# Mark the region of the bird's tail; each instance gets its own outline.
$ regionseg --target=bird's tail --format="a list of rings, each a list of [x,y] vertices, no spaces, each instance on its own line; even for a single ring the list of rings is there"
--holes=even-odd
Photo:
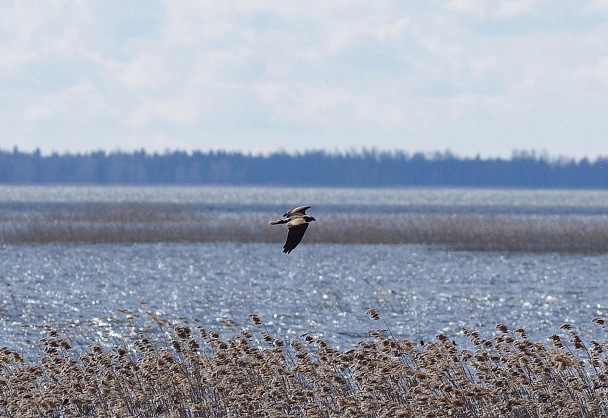
[[[288,219],[279,219],[275,220],[271,220],[269,223],[269,225],[274,225],[287,223],[288,221]]]

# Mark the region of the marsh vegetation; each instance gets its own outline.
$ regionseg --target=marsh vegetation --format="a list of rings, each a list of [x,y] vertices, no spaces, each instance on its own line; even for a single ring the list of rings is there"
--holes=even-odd
[[[433,341],[420,343],[395,336],[378,311],[370,309],[367,315],[380,327],[369,332],[370,337],[347,350],[335,348],[322,339],[306,333],[288,341],[271,335],[260,317],[250,314],[248,324],[229,322],[219,331],[183,321],[174,323],[151,315],[146,319],[132,312],[122,311],[121,327],[141,329],[140,337],[131,341],[114,337],[102,339],[80,329],[60,329],[44,326],[37,357],[29,359],[9,347],[0,348],[0,415],[10,417],[125,417],[129,416],[176,417],[304,416],[309,417],[572,417],[599,417],[608,413],[608,342],[584,342],[572,326],[565,324],[545,342],[531,340],[524,329],[512,329],[498,323],[495,334],[484,336],[472,329],[462,329],[470,341],[469,348],[461,348],[440,333]],[[167,338],[150,338],[146,332],[151,328],[161,329]],[[603,318],[592,318],[596,326],[605,327]],[[74,340],[89,339],[88,345],[75,345]]]
[[[444,246],[458,250],[585,253],[608,253],[608,218],[600,216],[584,216],[519,214],[515,215],[458,212],[450,213],[389,213],[325,211],[307,235],[305,241],[311,243],[384,244],[419,244]],[[267,222],[273,215],[259,211],[216,211],[194,204],[166,203],[114,203],[90,202],[24,206],[22,211],[17,205],[0,212],[0,244],[86,243],[213,242],[281,242],[283,233],[267,226]]]

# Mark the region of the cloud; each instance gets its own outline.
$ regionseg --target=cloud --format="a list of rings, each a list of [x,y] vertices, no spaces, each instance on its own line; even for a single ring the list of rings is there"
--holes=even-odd
[[[582,70],[582,74],[588,74],[592,80],[596,80],[602,83],[606,87],[608,87],[608,56],[604,56],[606,57],[601,58],[598,62],[588,67],[584,67]]]
[[[35,5],[17,1],[0,3],[0,89],[0,120],[6,136],[0,147],[21,146],[46,150],[63,149],[68,142],[76,150],[124,147],[226,148],[252,150],[303,149],[309,146],[346,149],[367,146],[431,150],[449,148],[462,154],[510,155],[513,148],[541,148],[579,155],[577,129],[590,125],[586,152],[608,153],[600,139],[608,129],[604,118],[589,116],[608,103],[606,59],[596,41],[608,36],[608,11],[601,2],[489,1],[472,0],[432,1],[420,3],[392,1],[307,2],[183,1],[84,2],[67,0]]]
[[[162,67],[162,57],[158,54],[144,54],[136,57],[125,65],[120,69],[121,73],[119,77],[123,87],[134,90],[153,89],[157,87],[164,80],[164,70]]]

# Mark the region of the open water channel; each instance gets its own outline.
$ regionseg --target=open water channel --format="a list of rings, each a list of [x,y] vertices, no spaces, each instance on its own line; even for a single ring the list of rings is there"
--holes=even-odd
[[[389,327],[396,336],[416,341],[433,339],[440,332],[466,344],[460,332],[462,326],[477,329],[482,335],[491,336],[497,323],[524,328],[533,339],[544,340],[565,322],[575,325],[585,339],[607,340],[607,331],[590,322],[593,317],[608,317],[608,255],[582,254],[454,251],[449,248],[420,245],[397,245],[306,243],[307,238],[288,256],[281,252],[282,243],[240,243],[236,242],[79,244],[75,243],[0,245],[0,344],[27,351],[43,333],[31,325],[55,325],[65,328],[87,327],[86,335],[98,335],[102,343],[116,345],[121,339],[136,338],[141,329],[126,329],[117,310],[124,309],[144,315],[138,324],[145,328],[145,312],[170,320],[189,319],[226,333],[235,332],[225,325],[248,326],[247,314],[259,314],[271,334],[289,340],[304,332],[323,337],[336,346],[349,347],[368,337],[368,330]],[[0,187],[0,213],[5,229],[17,213],[43,211],[47,205],[80,202],[147,202],[198,203],[198,210],[234,213],[243,210],[255,213],[268,213],[269,219],[296,205],[312,204],[310,212],[322,222],[312,223],[307,234],[322,226],[323,215],[338,210],[363,211],[378,217],[391,216],[397,211],[451,213],[455,211],[537,216],[566,216],[604,218],[608,212],[608,191],[562,191],[447,189],[325,189],[150,187]],[[384,323],[372,322],[364,312],[373,307],[383,315]]]

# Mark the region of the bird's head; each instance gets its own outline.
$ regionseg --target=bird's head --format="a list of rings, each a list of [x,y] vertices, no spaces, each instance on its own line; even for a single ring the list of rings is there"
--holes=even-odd
[[[310,216],[306,216],[305,220],[308,222],[315,221],[317,220],[314,217]]]

